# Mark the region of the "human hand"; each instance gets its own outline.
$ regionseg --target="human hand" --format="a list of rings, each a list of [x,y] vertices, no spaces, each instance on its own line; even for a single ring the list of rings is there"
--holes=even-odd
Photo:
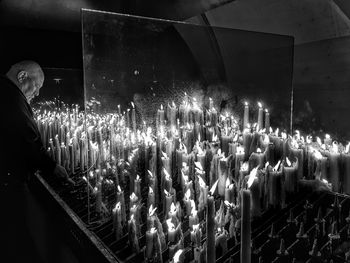
[[[70,178],[69,177],[69,176],[66,170],[63,166],[57,164],[54,170],[54,175],[58,178],[63,179],[63,180],[71,185],[75,185],[75,182]]]

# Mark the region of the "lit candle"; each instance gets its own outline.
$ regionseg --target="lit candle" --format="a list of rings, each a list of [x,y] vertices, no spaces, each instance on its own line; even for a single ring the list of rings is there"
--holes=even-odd
[[[131,102],[132,108],[131,116],[132,122],[132,124],[133,132],[136,133],[136,117],[135,106],[133,102]]]
[[[191,205],[191,213],[189,217],[189,225],[190,229],[193,225],[195,225],[199,223],[199,219],[197,213],[196,206],[195,208],[195,203],[192,199],[191,202],[192,200]]]
[[[249,107],[248,102],[245,102],[244,110],[243,125],[242,130],[246,129],[248,125],[249,121]]]
[[[226,230],[225,229],[221,230],[219,227],[219,230],[216,236],[216,247],[220,247],[221,249],[221,256],[223,256],[227,251],[227,238],[228,234]]]
[[[265,130],[268,131],[269,131],[270,127],[270,114],[267,108],[265,111]]]
[[[147,259],[151,259],[153,258],[155,253],[155,249],[154,248],[156,244],[154,244],[156,240],[155,240],[157,232],[156,228],[152,227],[151,229],[146,231],[146,257]]]
[[[191,196],[191,192],[190,189],[187,189],[187,191],[185,193],[183,201],[184,201],[185,206],[186,210],[186,214],[189,216],[191,213],[191,198],[190,200]]]
[[[338,147],[338,144],[335,142],[333,142],[333,144],[328,155],[329,155],[329,163],[330,181],[331,185],[332,183],[333,189],[334,191],[339,192],[340,188],[340,155]]]
[[[216,190],[217,185],[217,181],[210,190],[207,201],[206,222],[206,230],[207,238],[206,245],[207,243],[206,256],[206,262],[215,262],[216,260],[215,239],[215,204],[213,195]]]
[[[287,156],[286,158],[283,167],[283,171],[285,179],[285,189],[288,194],[292,194],[296,193],[297,187],[298,178],[297,171],[297,163],[298,161],[292,164],[288,158]]]
[[[350,143],[348,143],[343,154],[342,155],[343,178],[343,192],[347,194],[350,194],[350,155],[349,153]]]
[[[262,105],[259,101],[258,103],[258,108],[259,106],[258,113],[257,129],[257,131],[258,131],[262,129],[263,129],[263,110]]]
[[[227,178],[226,182],[225,193],[225,200],[229,202],[230,203],[234,203],[235,199],[235,193],[234,184],[231,184],[230,179],[231,178]]]
[[[137,197],[141,200],[142,196],[141,195],[141,179],[139,175],[137,175],[134,181],[134,192]]]
[[[118,201],[115,207],[114,207],[112,211],[113,215],[113,228],[115,232],[117,241],[121,238],[123,234],[122,227],[122,220],[121,207],[121,203],[119,202]]]
[[[138,253],[140,250],[137,233],[137,229],[136,224],[133,213],[130,217],[130,219],[128,222],[128,229],[129,245],[131,248],[133,252]]]
[[[168,242],[173,243],[177,242],[176,241],[177,236],[177,232],[175,226],[172,222],[172,219],[171,218],[166,220],[168,231]]]
[[[251,223],[250,214],[251,194],[249,189],[244,189],[242,189],[241,194],[242,194],[241,213],[241,239],[240,258],[240,262],[243,263],[250,263],[251,261]],[[251,186],[249,185],[248,184],[248,188]]]
[[[193,243],[194,247],[199,247],[201,244],[201,238],[202,234],[201,230],[199,226],[201,225],[197,224],[196,225],[192,225],[191,238],[191,242]]]
[[[259,169],[262,169],[264,167],[265,159],[265,154],[263,153],[262,152],[260,148],[257,148],[256,152],[254,152],[250,155],[248,163],[249,165],[249,170],[252,170],[253,168],[258,166]]]

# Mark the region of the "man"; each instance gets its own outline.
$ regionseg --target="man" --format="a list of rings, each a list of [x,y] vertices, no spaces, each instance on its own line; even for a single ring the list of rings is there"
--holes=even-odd
[[[48,174],[52,173],[59,177],[69,179],[66,170],[61,166],[56,164],[49,156],[41,141],[41,139],[33,114],[32,110],[29,104],[34,97],[38,95],[41,88],[44,82],[44,75],[40,66],[36,63],[32,61],[23,61],[13,65],[7,73],[6,76],[0,77],[0,88],[3,95],[3,100],[0,104],[0,110],[2,126],[1,132],[4,146],[1,148],[2,158],[5,162],[1,169],[5,170],[4,172],[12,174],[19,177],[24,181],[27,175],[38,170]]]
[[[0,134],[0,205],[1,209],[0,222],[2,229],[0,232],[0,252],[1,262],[40,262],[36,248],[33,244],[33,240],[30,233],[34,226],[27,228],[28,221],[25,217],[35,211],[27,211],[33,197],[28,190],[26,182],[30,176],[37,170],[41,170],[44,175],[51,176],[53,175],[68,181],[70,180],[65,169],[53,161],[48,154],[42,143],[40,134],[33,116],[33,112],[29,104],[33,98],[39,94],[40,89],[43,85],[44,81],[44,75],[40,66],[36,63],[32,61],[23,61],[13,65],[6,74],[5,76],[0,76],[0,90],[2,95],[2,99],[0,103],[0,119],[1,123]]]

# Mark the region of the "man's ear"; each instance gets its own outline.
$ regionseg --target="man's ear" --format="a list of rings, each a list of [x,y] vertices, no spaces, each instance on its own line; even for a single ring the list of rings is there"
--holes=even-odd
[[[17,75],[17,79],[19,83],[21,83],[26,79],[28,78],[28,73],[25,71],[20,71]]]

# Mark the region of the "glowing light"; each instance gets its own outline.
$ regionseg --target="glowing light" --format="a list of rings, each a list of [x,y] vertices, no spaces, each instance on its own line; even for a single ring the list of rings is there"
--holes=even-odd
[[[259,148],[258,147],[256,152],[258,153],[262,153],[261,149]]]
[[[252,170],[249,175],[249,178],[247,182],[247,186],[249,189],[252,185],[256,177],[257,173],[258,167],[257,167],[253,169]]]
[[[167,228],[168,226],[168,231],[175,231],[175,226],[172,222],[172,219],[170,218],[166,220]]]
[[[119,210],[121,209],[121,204],[122,203],[118,202],[113,209],[112,212],[115,213]]]
[[[175,214],[176,212],[176,207],[174,203],[175,202],[172,202],[170,207],[170,211],[168,211],[172,214]]]
[[[229,187],[231,183],[229,177],[227,177],[226,184],[226,188],[230,188]]]
[[[244,102],[245,106],[248,106],[249,105],[247,101]]]
[[[200,162],[195,162],[195,166],[200,170],[203,170],[203,168]]]
[[[170,180],[171,177],[167,170],[164,168],[163,167],[163,171],[165,175],[166,180]]]
[[[157,231],[155,227],[153,227],[150,229],[150,233],[156,233]]]
[[[273,169],[273,171],[278,171],[279,168],[281,163],[281,161],[280,159]]]
[[[245,147],[239,146],[236,148],[236,154],[244,154],[245,153],[244,148]]]
[[[258,107],[261,108],[262,108],[262,103],[260,102],[258,102]]]
[[[291,162],[287,156],[286,158],[286,162],[288,167],[290,167],[292,165]]]
[[[219,180],[217,180],[213,185],[209,192],[212,196],[215,192],[218,185]]]
[[[180,262],[180,258],[183,252],[183,249],[178,249],[180,250],[177,250],[173,257],[173,261],[174,263],[178,263]]]
[[[154,192],[152,188],[153,187],[149,187],[149,194],[153,194]]]
[[[189,188],[185,193],[185,200],[189,200],[191,196],[191,192]]]
[[[131,101],[132,108],[134,109],[135,107],[134,103]]]

